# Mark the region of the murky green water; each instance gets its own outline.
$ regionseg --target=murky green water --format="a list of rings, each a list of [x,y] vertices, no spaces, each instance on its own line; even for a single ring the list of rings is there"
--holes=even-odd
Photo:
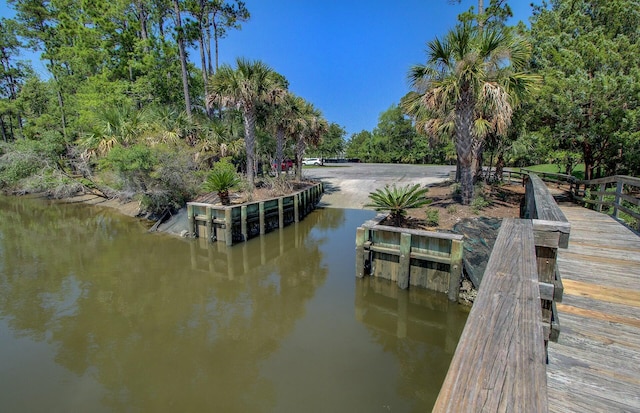
[[[7,412],[389,412],[429,411],[437,395],[466,318],[466,312],[441,296],[419,291],[398,291],[394,284],[354,279],[355,228],[374,214],[368,211],[327,209],[313,212],[302,223],[231,248],[157,234],[148,234],[143,224],[108,210],[80,205],[53,205],[42,200],[0,198],[0,410]]]

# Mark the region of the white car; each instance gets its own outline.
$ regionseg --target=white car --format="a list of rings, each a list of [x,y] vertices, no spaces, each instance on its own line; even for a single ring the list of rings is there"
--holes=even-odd
[[[303,158],[302,164],[305,165],[313,165],[318,166],[323,165],[322,159],[320,158]]]

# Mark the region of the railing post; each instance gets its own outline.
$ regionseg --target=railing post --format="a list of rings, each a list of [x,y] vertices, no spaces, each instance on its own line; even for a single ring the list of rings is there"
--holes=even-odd
[[[616,181],[616,189],[614,205],[614,214],[613,214],[616,219],[619,217],[619,212],[620,200],[622,193],[623,188],[623,184],[620,180]]]
[[[604,200],[604,194],[606,189],[606,185],[605,183],[601,183],[599,187],[599,191],[600,193],[598,196],[598,200],[597,209],[596,207],[597,212],[602,212],[602,207]]]

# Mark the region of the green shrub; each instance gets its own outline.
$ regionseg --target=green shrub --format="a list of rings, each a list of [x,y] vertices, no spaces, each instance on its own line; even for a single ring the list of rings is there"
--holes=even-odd
[[[486,208],[491,205],[491,202],[485,198],[482,194],[478,194],[480,195],[475,196],[471,203],[471,210],[476,214],[477,214],[482,210]]]
[[[454,214],[458,212],[457,206],[453,205],[449,205],[446,209],[447,213],[452,214]]]
[[[237,173],[236,174],[235,166],[226,159],[223,159],[215,163],[206,180],[203,186],[205,190],[217,193],[223,205],[230,205],[229,190],[240,184],[241,180]]]
[[[150,179],[142,199],[142,206],[149,212],[155,215],[161,215],[166,209],[175,210],[180,208],[197,194],[202,178],[198,176],[196,164],[192,156],[186,151],[177,151],[173,148],[167,148],[160,146],[154,148],[154,158],[158,161],[149,175]]]
[[[394,184],[391,188],[388,184],[382,189],[378,189],[374,192],[369,193],[369,197],[372,202],[364,206],[367,207],[372,207],[377,211],[389,211],[392,219],[398,227],[406,215],[408,209],[421,207],[431,202],[424,196],[428,191],[428,187],[420,188],[419,184],[399,188]]]
[[[427,226],[438,226],[439,224],[439,210],[434,208],[427,208],[426,211],[426,222]]]
[[[125,191],[131,191],[139,193],[146,190],[150,181],[150,174],[156,163],[156,159],[150,147],[139,144],[128,147],[116,146],[101,161],[101,168],[106,169],[112,169],[117,172],[122,182],[122,189]]]
[[[58,158],[65,151],[65,146],[63,138],[56,132],[45,133],[39,140],[24,139],[13,142],[10,144],[3,144],[0,153],[0,188],[14,188],[22,186],[21,181],[34,175],[42,174],[46,170],[55,169]]]

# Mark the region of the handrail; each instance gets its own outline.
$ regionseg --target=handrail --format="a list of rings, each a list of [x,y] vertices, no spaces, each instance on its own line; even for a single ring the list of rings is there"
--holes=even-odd
[[[557,249],[567,247],[570,225],[542,180],[534,174],[529,174],[526,184],[526,200],[521,215],[524,219],[504,219],[498,234],[477,295],[433,411],[438,412],[481,411],[486,412],[509,411],[527,411],[546,412],[548,408],[546,372],[546,342],[558,338],[559,325],[554,302],[562,300],[562,281],[556,265]]]
[[[478,294],[470,313],[433,411],[438,412],[468,412],[527,411],[544,412],[548,409],[544,342],[534,240],[532,222],[528,220],[504,219],[485,271]]]
[[[640,188],[640,178],[626,175],[617,175],[587,180],[581,180],[573,176],[559,173],[535,172],[529,170],[523,167],[520,171],[534,173],[540,176],[543,181],[558,183],[565,182],[569,184],[569,192],[574,200],[594,207],[596,211],[602,212],[603,207],[613,207],[613,211],[612,215],[619,220],[619,213],[622,212],[635,219],[637,224],[635,229],[640,231],[640,213],[627,207],[624,203],[628,203],[636,206],[640,206],[640,198],[629,195],[624,193],[624,185],[636,188]],[[595,200],[586,196],[586,189],[597,185],[599,185],[599,189],[590,191],[590,195],[596,196]],[[607,192],[607,185],[615,185],[615,193],[611,192]],[[614,195],[614,201],[605,201],[603,197]]]
[[[600,178],[589,180],[584,180],[576,181],[575,187],[572,187],[572,197],[576,200],[595,207],[595,211],[602,212],[603,206],[609,207],[613,207],[613,211],[612,215],[619,220],[619,213],[622,212],[630,216],[636,220],[636,229],[640,231],[640,213],[631,209],[624,204],[628,203],[636,206],[640,206],[640,198],[625,193],[624,189],[624,185],[635,188],[640,188],[640,178],[630,176],[618,175]],[[596,199],[591,199],[586,196],[586,191],[588,187],[597,186],[597,190],[590,192],[590,195],[594,195]],[[607,191],[607,185],[615,186],[615,193]],[[605,201],[605,196],[614,196],[614,201]],[[584,189],[579,189],[582,185]]]

